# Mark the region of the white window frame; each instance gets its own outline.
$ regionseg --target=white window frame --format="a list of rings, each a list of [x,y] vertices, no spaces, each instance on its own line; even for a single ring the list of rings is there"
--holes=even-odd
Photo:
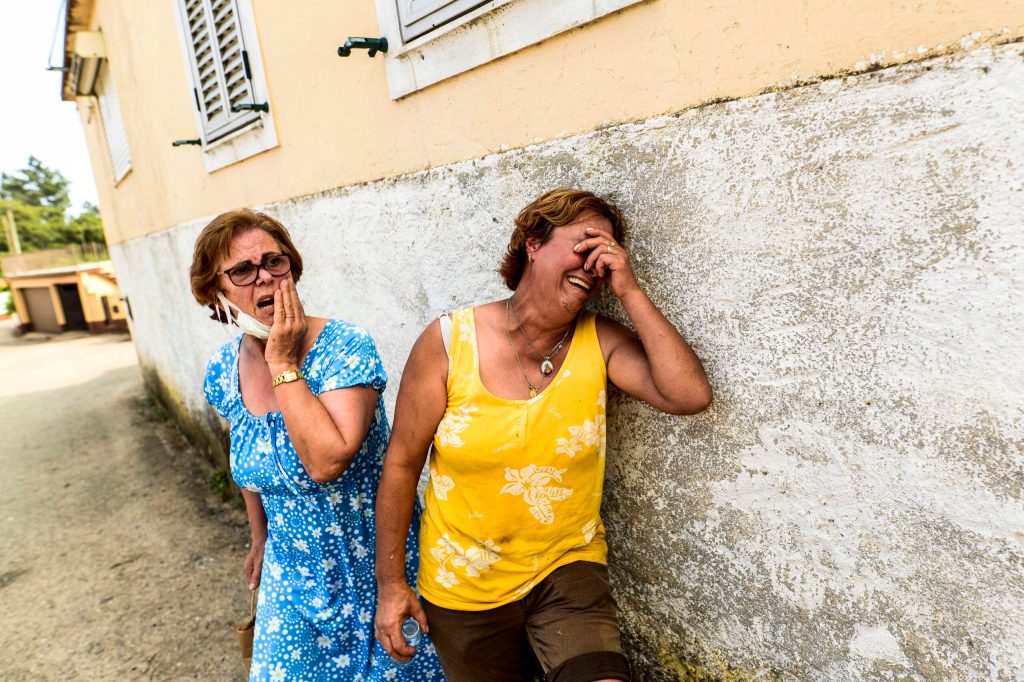
[[[131,153],[115,84],[110,73],[109,62],[102,60],[99,66],[95,86],[95,94],[112,173],[115,188],[132,169]]]
[[[187,93],[189,105],[193,112],[198,136],[202,142],[204,166],[207,172],[213,172],[278,146],[272,113],[259,112],[257,117],[249,124],[212,142],[207,142],[204,121],[195,101],[195,68],[191,54],[190,39],[184,0],[174,0],[177,28],[189,86]],[[242,39],[248,58],[255,103],[269,102],[269,96],[258,43],[255,21],[252,10],[251,0],[232,0],[237,12]]]
[[[431,85],[617,11],[646,0],[501,0],[493,0],[403,45],[397,0],[375,0],[382,34],[388,39],[389,49],[384,58],[391,99],[399,99]]]
[[[415,38],[438,29],[442,25],[456,19],[459,15],[467,13],[486,3],[488,0],[395,0],[398,12],[403,42],[410,42]]]

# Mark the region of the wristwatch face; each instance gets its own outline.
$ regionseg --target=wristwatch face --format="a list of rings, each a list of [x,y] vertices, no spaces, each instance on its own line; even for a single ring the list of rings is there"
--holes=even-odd
[[[276,377],[273,383],[274,386],[295,381],[303,377],[300,372],[296,370],[287,370]]]

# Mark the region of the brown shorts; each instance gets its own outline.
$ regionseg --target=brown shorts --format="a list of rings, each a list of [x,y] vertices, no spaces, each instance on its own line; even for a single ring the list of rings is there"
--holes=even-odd
[[[621,647],[616,604],[611,594],[606,565],[579,561],[556,569],[520,600],[492,609],[481,611],[463,611],[444,608],[423,600],[431,637],[449,682],[528,682],[534,679],[535,666],[538,661],[548,682],[591,682],[604,679],[630,680],[629,668]]]

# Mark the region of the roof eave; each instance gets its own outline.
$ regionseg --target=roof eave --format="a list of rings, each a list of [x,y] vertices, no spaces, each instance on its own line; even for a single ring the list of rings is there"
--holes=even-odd
[[[14,280],[53,277],[72,275],[86,272],[91,273],[96,272],[101,274],[114,271],[112,261],[107,261],[100,261],[21,272],[13,273],[5,273],[4,278],[8,280]]]
[[[74,48],[74,39],[73,34],[84,30],[89,30],[94,6],[94,0],[67,0],[64,24],[64,42],[61,87],[61,99],[65,101],[74,101],[77,96],[71,89],[71,72]]]

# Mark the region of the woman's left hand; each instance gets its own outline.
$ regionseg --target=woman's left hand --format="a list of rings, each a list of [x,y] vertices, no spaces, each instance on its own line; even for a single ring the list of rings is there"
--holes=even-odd
[[[289,278],[282,281],[280,287],[274,294],[274,319],[265,350],[265,358],[272,372],[298,368],[301,350],[308,328],[307,320],[293,281]]]
[[[622,246],[616,242],[609,232],[588,226],[587,231],[588,237],[577,245],[576,250],[580,252],[590,251],[583,267],[589,272],[594,272],[601,277],[606,277],[610,289],[615,296],[620,299],[636,290],[640,289],[632,269],[628,255]]]

